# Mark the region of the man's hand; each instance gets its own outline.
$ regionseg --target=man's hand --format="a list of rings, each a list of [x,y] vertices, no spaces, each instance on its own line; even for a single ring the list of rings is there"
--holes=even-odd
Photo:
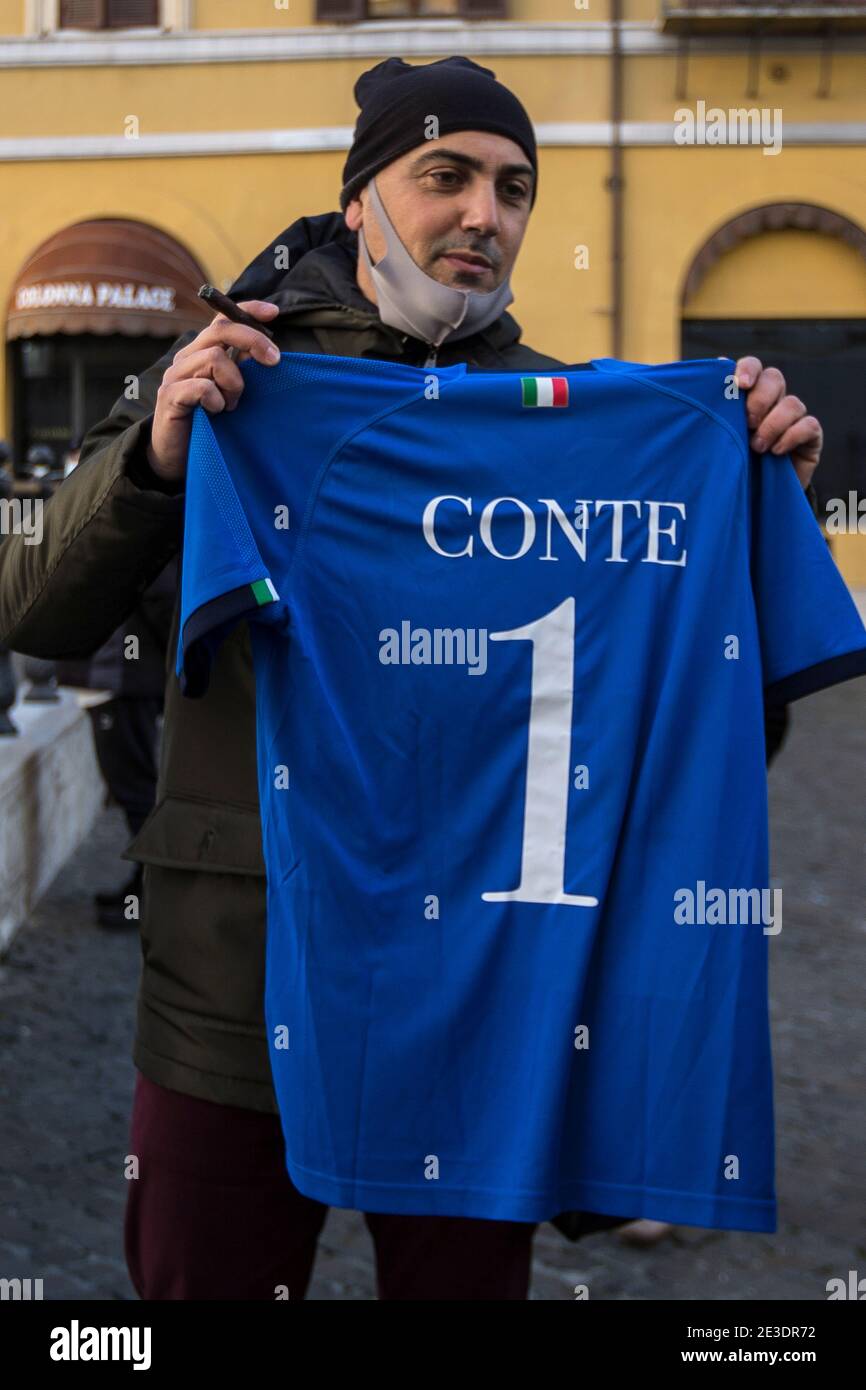
[[[219,313],[191,342],[177,352],[164,374],[159,388],[147,451],[147,460],[152,471],[168,482],[178,482],[185,476],[193,412],[198,405],[213,414],[236,408],[245,384],[237,362],[251,356],[262,365],[273,365],[280,361],[280,351],[264,334],[253,328],[238,324]],[[279,315],[278,305],[270,301],[249,300],[240,302],[239,307],[264,323]],[[230,347],[239,351],[238,358],[228,356]]]
[[[736,361],[736,380],[739,387],[748,391],[746,402],[747,419],[750,430],[750,446],[757,452],[789,453],[802,486],[807,489],[818,464],[823,443],[823,430],[817,418],[808,414],[804,403],[796,396],[785,394],[786,384],[782,373],[774,367],[764,368],[757,357],[748,356]]]

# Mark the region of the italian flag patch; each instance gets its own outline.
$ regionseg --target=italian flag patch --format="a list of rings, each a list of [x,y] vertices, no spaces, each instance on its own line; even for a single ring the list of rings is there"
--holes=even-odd
[[[521,377],[522,399],[523,406],[568,406],[568,381],[566,377]]]
[[[279,596],[270,578],[265,578],[254,582],[250,586],[253,595],[258,605],[266,604],[278,599]]]

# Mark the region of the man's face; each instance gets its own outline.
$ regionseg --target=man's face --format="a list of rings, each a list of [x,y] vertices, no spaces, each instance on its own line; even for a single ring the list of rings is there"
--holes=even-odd
[[[529,215],[534,173],[521,146],[505,137],[487,132],[469,131],[448,134],[435,141],[426,141],[378,172],[375,183],[390,220],[407,251],[422,270],[445,285],[490,292],[508,278],[520,247]],[[346,224],[355,232],[362,224],[371,260],[375,263],[387,252],[386,242],[372,206],[369,185],[346,207]],[[358,284],[366,296],[376,303],[375,291],[362,259],[358,258]],[[476,264],[459,259],[459,251],[476,257]]]

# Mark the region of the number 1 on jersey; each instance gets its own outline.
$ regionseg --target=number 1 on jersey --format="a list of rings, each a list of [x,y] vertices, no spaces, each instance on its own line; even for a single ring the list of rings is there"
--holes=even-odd
[[[599,905],[596,897],[569,894],[564,891],[566,832],[572,723],[575,609],[573,596],[542,617],[517,629],[489,634],[490,640],[527,640],[532,642],[531,696],[520,883],[514,890],[481,893],[485,902],[512,901],[592,907]]]

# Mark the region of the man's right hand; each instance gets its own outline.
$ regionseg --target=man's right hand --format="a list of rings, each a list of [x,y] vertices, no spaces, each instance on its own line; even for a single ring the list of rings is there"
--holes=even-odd
[[[186,346],[177,352],[159,387],[146,458],[152,471],[167,482],[181,481],[185,476],[193,410],[200,404],[211,413],[235,409],[244,388],[243,375],[228,353],[230,346],[239,349],[237,362],[251,356],[264,365],[275,365],[280,359],[279,349],[263,334],[250,327],[237,324],[220,314]],[[253,300],[240,302],[239,307],[265,323],[277,316],[280,308],[272,302]]]

